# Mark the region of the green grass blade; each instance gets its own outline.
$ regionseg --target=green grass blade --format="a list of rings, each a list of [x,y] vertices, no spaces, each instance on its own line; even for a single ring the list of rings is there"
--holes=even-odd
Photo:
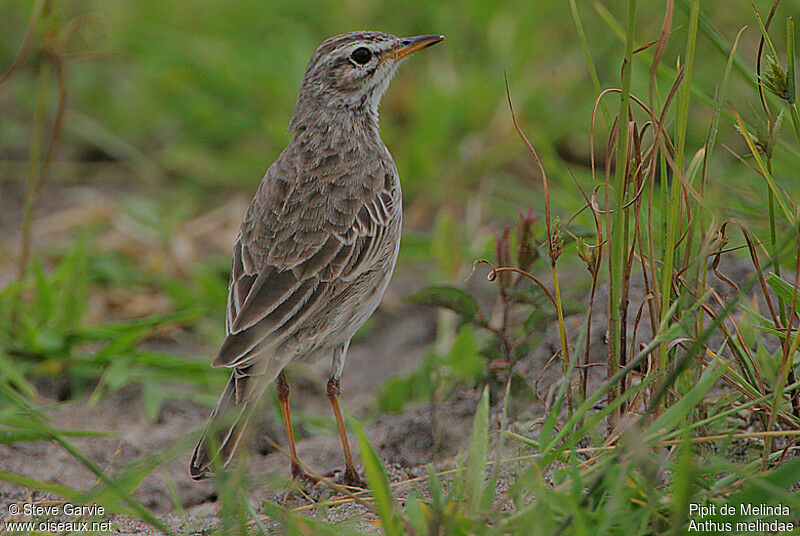
[[[105,486],[110,492],[114,496],[125,503],[142,519],[165,534],[172,536],[174,533],[158,518],[138,501],[131,496],[130,492],[120,488],[117,482],[108,476],[102,469],[62,436],[54,433],[51,438],[92,473],[97,477],[101,484]],[[47,430],[43,423],[48,420],[7,385],[0,383],[0,391],[20,409],[26,412],[30,416],[31,429],[40,430]]]
[[[108,436],[109,434],[102,432],[83,430],[66,430],[48,429],[47,431],[26,429],[2,428],[0,431],[0,444],[10,444],[22,442],[45,440],[49,440],[54,433],[65,437],[89,437]]]
[[[470,513],[476,513],[480,506],[485,483],[485,475],[488,450],[489,415],[489,398],[488,385],[483,391],[474,419],[470,443],[468,463],[465,478],[467,497]]]
[[[365,434],[362,425],[350,416],[351,427],[357,438],[360,450],[360,455],[369,486],[377,507],[378,513],[382,521],[385,534],[389,536],[403,536],[402,525],[395,508],[395,501],[390,489],[387,476],[383,466]]]
[[[758,168],[788,221],[793,225],[797,224],[798,218],[797,214],[791,209],[782,190],[777,185],[754,142],[753,136],[748,130],[738,113],[734,109],[733,113],[739,130],[756,162]]]
[[[792,502],[797,502],[797,495],[789,492],[789,488],[800,481],[800,458],[795,458],[784,463],[772,471],[760,476],[747,478],[748,482],[740,491],[719,501],[717,505],[717,514],[709,518],[716,522],[731,522],[734,526],[738,523],[755,517],[744,515],[739,505],[759,505],[765,503],[770,504]],[[719,514],[722,503],[735,507],[735,511],[729,515]]]
[[[766,280],[766,282],[783,302],[790,305],[795,299],[796,291],[794,285],[774,273],[770,273]]]
[[[648,428],[645,435],[649,436],[671,431],[689,416],[694,408],[702,401],[705,396],[730,365],[730,361],[720,365],[715,359],[705,370],[699,380],[685,395],[680,398],[657,418],[653,422]]]

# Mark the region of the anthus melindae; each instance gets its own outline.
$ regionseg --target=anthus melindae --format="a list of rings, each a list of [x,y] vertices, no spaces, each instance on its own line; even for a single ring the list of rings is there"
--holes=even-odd
[[[333,37],[321,44],[309,61],[290,123],[291,141],[267,171],[245,215],[235,244],[227,305],[226,337],[212,365],[232,368],[232,376],[194,452],[189,473],[195,480],[208,475],[213,468],[229,464],[248,420],[267,386],[275,381],[290,447],[292,477],[305,476],[297,458],[288,405],[289,388],[282,369],[292,360],[331,359],[327,392],[337,423],[346,461],[344,483],[359,484],[338,404],[340,380],[350,339],[376,308],[388,284],[397,258],[401,228],[401,187],[395,164],[379,135],[378,104],[398,66],[406,56],[441,41],[444,37],[431,35],[401,39],[384,33],[361,31]]]

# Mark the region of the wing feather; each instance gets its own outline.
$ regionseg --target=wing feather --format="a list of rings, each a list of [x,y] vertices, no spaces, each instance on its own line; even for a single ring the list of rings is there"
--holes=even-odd
[[[391,236],[392,214],[396,206],[394,193],[381,190],[370,194],[362,201],[347,197],[333,201],[330,206],[331,224],[326,228],[309,228],[314,219],[308,214],[301,214],[299,228],[292,232],[285,228],[271,234],[257,233],[243,227],[234,247],[232,273],[229,291],[226,324],[228,334],[214,362],[215,366],[241,367],[248,366],[261,348],[285,334],[290,333],[325,302],[324,298],[336,280],[350,282],[373,267],[386,247],[385,241]],[[257,229],[251,206],[246,222],[250,229]],[[300,210],[297,204],[284,203],[285,210]],[[274,217],[275,211],[268,208],[264,213]]]
[[[318,281],[313,279],[307,279],[290,295],[274,308],[271,312],[256,323],[243,330],[236,333],[229,334],[224,341],[214,362],[214,366],[244,366],[240,359],[252,351],[266,338],[298,317],[302,318],[313,306],[317,304],[326,289],[327,284],[322,284]]]
[[[265,268],[256,278],[249,290],[238,314],[231,325],[231,333],[234,334],[250,327],[269,315],[277,308],[287,301],[303,283],[302,279],[298,278],[292,270],[286,270],[280,271],[271,265]]]

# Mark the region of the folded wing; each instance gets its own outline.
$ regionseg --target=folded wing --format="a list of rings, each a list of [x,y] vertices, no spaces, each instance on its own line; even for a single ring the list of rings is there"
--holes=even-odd
[[[280,228],[277,233],[254,235],[241,231],[234,246],[232,273],[229,288],[226,320],[227,336],[214,362],[214,366],[247,367],[253,364],[261,349],[280,340],[294,332],[326,302],[330,292],[335,288],[353,281],[374,266],[386,249],[393,222],[394,198],[391,192],[382,190],[357,203],[350,201],[334,206],[338,222],[316,221],[311,218],[294,218],[295,229]],[[313,222],[311,229],[303,225],[304,221]]]

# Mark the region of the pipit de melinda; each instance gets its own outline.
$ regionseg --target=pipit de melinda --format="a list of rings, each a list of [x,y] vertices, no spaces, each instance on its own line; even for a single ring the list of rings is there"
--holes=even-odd
[[[344,483],[356,485],[362,484],[354,467],[339,405],[340,380],[350,339],[376,308],[388,285],[398,253],[401,228],[401,187],[395,164],[379,135],[377,106],[398,66],[406,56],[445,39],[435,35],[401,38],[378,32],[359,31],[336,36],[323,42],[310,58],[289,127],[293,135],[291,141],[268,170],[244,218],[235,244],[227,305],[226,339],[212,365],[232,368],[232,376],[194,452],[189,474],[197,480],[230,462],[252,412],[259,410],[258,402],[268,385],[275,381],[290,448],[292,477],[307,477],[297,458],[288,405],[289,388],[282,369],[293,360],[331,359],[327,393],[334,412],[346,460]]]

